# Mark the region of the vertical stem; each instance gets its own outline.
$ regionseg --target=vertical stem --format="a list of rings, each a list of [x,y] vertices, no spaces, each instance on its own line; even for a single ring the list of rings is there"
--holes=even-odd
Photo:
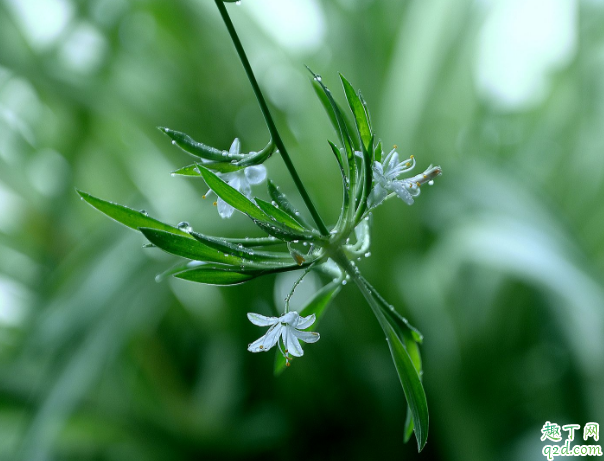
[[[306,190],[291,160],[274,122],[266,102],[255,77],[248,59],[224,4],[222,0],[215,0],[216,4],[236,49],[259,104],[271,136],[277,147],[287,168],[307,207],[319,229],[322,235],[330,235],[324,223]]]

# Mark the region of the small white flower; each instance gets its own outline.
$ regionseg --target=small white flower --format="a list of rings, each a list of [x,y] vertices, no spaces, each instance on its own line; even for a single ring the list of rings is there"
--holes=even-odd
[[[229,173],[218,173],[219,177],[232,187],[240,192],[248,198],[252,199],[251,185],[257,185],[262,183],[267,177],[267,172],[264,165],[253,165],[237,171]],[[218,197],[216,203],[219,214],[222,218],[230,218],[234,212],[234,208],[223,200],[222,198]],[[224,152],[224,157],[238,157],[240,153],[240,143],[238,138],[235,138],[228,152]]]
[[[314,314],[304,317],[300,316],[297,312],[293,311],[284,314],[279,317],[268,317],[254,313],[247,313],[248,318],[254,325],[261,326],[270,326],[266,334],[261,337],[248,346],[248,351],[253,352],[260,352],[267,351],[277,344],[286,360],[289,366],[289,354],[295,357],[301,357],[304,353],[299,341],[303,341],[307,343],[316,343],[320,338],[319,333],[313,332],[300,331],[308,328],[315,322],[316,318]],[[281,350],[280,337],[284,348]]]
[[[410,178],[398,179],[400,175],[413,169],[415,165],[415,160],[413,156],[403,161],[399,161],[399,156],[394,148],[384,160],[382,163],[375,161],[373,167],[373,173],[375,181],[375,185],[370,194],[368,200],[370,208],[377,206],[386,198],[389,193],[393,192],[406,203],[410,205],[414,203],[414,198],[420,194],[420,186],[425,183],[432,184],[432,180],[437,176],[441,174],[441,168],[430,166],[426,171]]]

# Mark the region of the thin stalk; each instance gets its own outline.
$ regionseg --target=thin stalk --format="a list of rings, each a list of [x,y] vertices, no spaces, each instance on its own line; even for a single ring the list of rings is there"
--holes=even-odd
[[[321,234],[325,236],[330,234],[313,203],[304,186],[293,164],[277,129],[267,104],[258,84],[246,54],[225,6],[222,0],[214,0],[217,6],[242,63],[257,99],[271,136],[275,143],[289,172],[293,179],[295,184],[315,222]]]

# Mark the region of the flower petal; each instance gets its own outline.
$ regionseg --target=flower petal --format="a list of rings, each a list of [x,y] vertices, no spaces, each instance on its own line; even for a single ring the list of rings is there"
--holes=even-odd
[[[315,332],[311,332],[301,331],[294,330],[293,335],[297,337],[298,339],[303,341],[307,343],[313,343],[317,342],[320,338],[320,337],[319,333]]]
[[[409,205],[411,205],[415,202],[411,194],[405,186],[404,181],[394,181],[392,184],[392,189],[397,195],[400,198]]]
[[[282,315],[279,319],[279,322],[288,324],[289,325],[294,325],[298,323],[299,314],[295,311],[291,311]]]
[[[368,207],[372,208],[379,205],[387,196],[388,194],[387,190],[378,183],[374,187],[369,195],[368,200]]]
[[[244,170],[245,175],[248,181],[252,185],[256,185],[262,183],[266,179],[267,175],[267,171],[265,165],[254,165],[246,168]]]
[[[267,332],[267,333],[249,345],[247,350],[254,353],[267,351],[273,347],[277,342],[282,331],[283,327],[281,324],[274,324]]]
[[[304,352],[297,338],[294,334],[295,329],[288,325],[283,327],[282,335],[285,348],[292,356],[299,357],[303,356]]]
[[[247,316],[251,323],[258,326],[268,326],[273,325],[279,322],[279,318],[275,317],[269,317],[265,316],[255,313],[248,313]]]
[[[217,201],[218,212],[221,217],[224,218],[230,218],[234,212],[234,208],[230,205],[220,198],[218,198]]]
[[[302,317],[300,316],[298,320],[294,325],[292,322],[292,326],[296,329],[301,330],[303,330],[311,326],[316,321],[316,317],[315,314],[312,314],[306,317]]]
[[[240,152],[240,142],[238,138],[235,138],[229,150],[229,154],[232,155],[238,155]]]

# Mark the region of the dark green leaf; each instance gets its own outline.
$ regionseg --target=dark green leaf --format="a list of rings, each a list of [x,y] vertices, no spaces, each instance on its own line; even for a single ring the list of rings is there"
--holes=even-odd
[[[356,217],[359,221],[367,208],[367,198],[371,189],[373,178],[372,158],[373,150],[371,151],[367,150],[363,144],[362,148],[363,160],[363,166],[362,170],[364,179],[364,184],[357,190],[357,201],[358,207]],[[373,136],[370,136],[369,144],[373,145]]]
[[[428,434],[429,418],[426,396],[417,371],[406,349],[391,324],[383,317],[385,321],[379,322],[382,324],[400,381],[402,385],[414,422],[417,422],[414,429],[418,443],[418,450],[421,451],[424,447],[426,443]]]
[[[190,235],[176,227],[163,223],[153,218],[149,217],[146,213],[132,209],[128,207],[97,198],[87,193],[77,190],[80,197],[98,210],[120,223],[126,226],[136,230],[143,227],[165,231],[191,239]]]
[[[299,222],[284,211],[267,202],[260,199],[256,199],[256,202],[259,208],[260,208],[268,215],[273,218],[277,222],[286,226],[293,232],[305,233],[306,234],[310,232],[302,226]]]
[[[241,284],[254,278],[258,275],[250,272],[238,272],[234,270],[221,269],[214,267],[207,267],[202,265],[196,268],[186,270],[175,274],[174,277],[199,283],[214,285],[232,285]]]
[[[380,141],[377,145],[374,151],[374,157],[375,161],[380,162],[382,161],[382,151],[383,147],[382,146],[382,142]]]
[[[242,258],[220,251],[205,244],[187,234],[187,238],[165,231],[147,228],[141,228],[140,230],[147,239],[158,247],[167,252],[175,255],[198,261],[207,261],[227,264],[237,266],[243,264]]]
[[[301,214],[291,203],[286,196],[279,189],[274,183],[274,182],[269,179],[267,182],[268,184],[268,191],[270,196],[280,208],[287,213],[294,219],[308,229],[313,229],[304,219]]]
[[[238,191],[229,185],[209,170],[200,165],[198,165],[199,170],[204,180],[210,189],[213,191],[228,204],[232,206],[236,209],[246,214],[250,217],[255,220],[271,223],[272,221],[269,217],[250,200]]]
[[[413,418],[411,413],[411,409],[407,405],[407,411],[405,423],[404,428],[404,440],[403,438],[404,443],[406,443],[410,440],[411,436],[413,433],[414,427]]]
[[[273,237],[255,237],[253,238],[247,237],[243,238],[224,238],[223,240],[229,243],[237,244],[241,244],[247,248],[258,247],[272,246],[279,245],[283,244],[283,242]]]
[[[259,152],[250,152],[249,154],[245,154],[245,158],[235,163],[238,167],[245,167],[253,165],[257,165],[261,164],[269,158],[276,150],[275,144],[272,141]]]
[[[328,141],[331,148],[337,160],[341,173],[343,185],[343,196],[342,211],[340,214],[336,228],[340,228],[339,227],[342,221],[346,219],[350,205],[350,184],[346,175],[345,169],[340,151],[336,145],[330,141]]]
[[[334,99],[330,91],[322,82],[321,77],[314,73],[311,69],[306,67],[313,76],[315,82],[319,85],[328,101],[330,105],[332,114],[335,118],[341,142],[344,147],[347,154],[348,166],[350,173],[351,186],[353,189],[356,182],[356,165],[354,157],[354,144],[350,136],[345,119],[342,113]]]
[[[204,167],[208,168],[214,171],[221,173],[227,173],[237,171],[244,167],[228,162],[203,162]],[[201,177],[198,168],[198,164],[193,164],[181,168],[172,172],[172,175],[190,176],[197,177]]]
[[[158,129],[172,139],[173,143],[186,152],[194,156],[208,160],[218,162],[224,162],[225,159],[232,160],[239,160],[245,157],[243,154],[234,154],[227,157],[227,151],[222,151],[198,142],[194,140],[189,136],[187,134],[163,127],[158,127]]]
[[[372,152],[372,134],[365,106],[363,104],[360,98],[346,78],[340,73],[340,77],[344,88],[345,94],[351,110],[354,116],[357,130],[362,146],[368,152]]]
[[[288,253],[280,252],[271,252],[255,250],[246,247],[242,244],[236,244],[221,238],[212,237],[194,232],[190,232],[192,236],[201,243],[216,250],[221,253],[225,253],[233,255],[243,260],[268,264],[272,266],[276,266],[282,264],[291,265],[292,259]]]

